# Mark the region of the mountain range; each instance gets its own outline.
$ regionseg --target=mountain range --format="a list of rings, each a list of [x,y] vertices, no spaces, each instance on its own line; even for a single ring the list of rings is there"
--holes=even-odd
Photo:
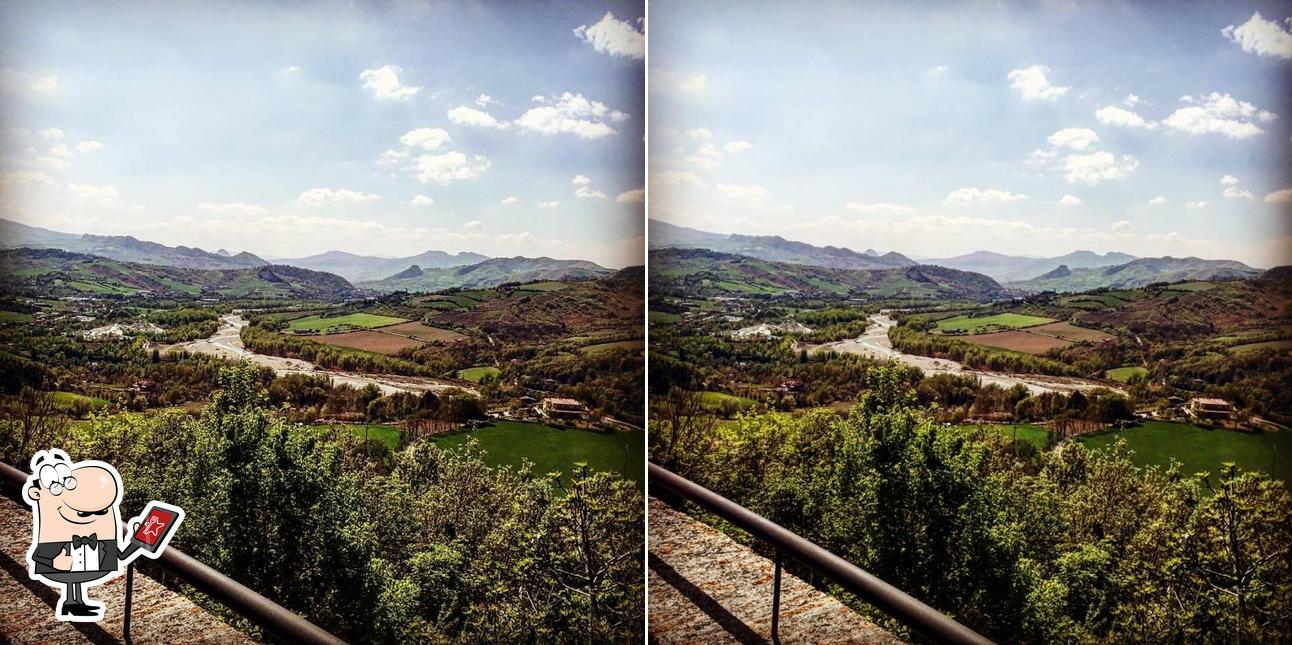
[[[1100,288],[1124,289],[1142,287],[1152,283],[1241,278],[1251,278],[1261,275],[1262,271],[1237,261],[1225,260],[1207,260],[1194,257],[1181,258],[1164,257],[1160,258],[1142,258],[1113,266],[1081,268],[1073,268],[1063,265],[1033,279],[1006,283],[1008,287],[1028,291],[1080,292]]]
[[[196,269],[228,269],[266,266],[270,263],[248,252],[233,254],[208,252],[199,248],[180,246],[173,247],[128,236],[110,236],[64,233],[27,225],[0,218],[0,248],[53,248],[71,252],[88,254],[122,261]]]
[[[511,282],[530,282],[542,280],[565,280],[599,278],[611,275],[613,271],[588,261],[578,260],[559,260],[545,257],[527,258],[518,256],[511,258],[492,258],[469,265],[452,267],[426,268],[416,265],[382,279],[358,283],[361,288],[387,292],[392,291],[427,292],[457,287],[471,289],[492,287]]]
[[[414,266],[422,270],[446,268],[477,264],[491,258],[480,254],[469,252],[461,252],[454,254],[436,250],[430,250],[418,255],[396,258],[358,255],[342,251],[329,251],[321,254],[295,259],[275,259],[279,263],[337,274],[353,282],[381,280]]]
[[[898,253],[892,252],[880,254],[872,249],[859,253],[847,248],[829,246],[821,247],[776,236],[756,236],[714,233],[675,225],[652,219],[649,223],[650,249],[677,248],[700,248],[777,262],[843,269],[882,269],[915,266],[916,262]]]
[[[978,251],[964,255],[946,258],[924,260],[927,264],[932,264],[985,274],[1001,282],[1013,282],[1033,279],[1065,265],[1070,269],[1084,269],[1118,265],[1133,261],[1137,257],[1125,253],[1111,252],[1100,254],[1083,250],[1079,250],[1062,256],[1043,258],[1007,255],[988,251]]]

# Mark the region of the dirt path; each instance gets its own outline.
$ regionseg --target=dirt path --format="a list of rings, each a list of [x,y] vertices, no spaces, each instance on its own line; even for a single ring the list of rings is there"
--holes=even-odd
[[[249,323],[238,314],[228,314],[221,317],[221,325],[211,337],[167,346],[160,350],[164,353],[181,350],[196,353],[205,353],[235,360],[245,360],[274,369],[278,375],[295,374],[327,375],[334,385],[345,384],[360,388],[370,384],[375,385],[385,394],[400,392],[419,394],[429,390],[434,392],[459,391],[478,396],[478,391],[464,386],[445,383],[429,378],[380,374],[382,375],[327,370],[305,360],[259,354],[245,349],[240,337],[240,330]]]
[[[983,384],[997,384],[1006,389],[1022,383],[1031,393],[1087,391],[1099,388],[1106,388],[1124,393],[1120,389],[1101,382],[1075,378],[1043,375],[988,372],[973,370],[956,361],[903,353],[893,348],[887,331],[896,323],[888,314],[879,314],[871,317],[872,326],[857,338],[808,347],[810,352],[829,351],[858,354],[883,359],[894,359],[906,365],[920,368],[926,374],[942,373],[970,375],[977,376]]]

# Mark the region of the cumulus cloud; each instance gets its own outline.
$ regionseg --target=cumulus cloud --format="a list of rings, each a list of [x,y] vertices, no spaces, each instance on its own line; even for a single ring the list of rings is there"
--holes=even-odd
[[[417,128],[406,133],[399,138],[400,143],[410,147],[417,147],[429,151],[437,150],[447,143],[451,142],[451,137],[445,130],[438,128]],[[393,152],[388,150],[386,154]]]
[[[549,135],[556,134],[572,134],[584,139],[598,139],[618,132],[608,124],[621,122],[629,118],[628,114],[610,108],[600,102],[587,99],[583,95],[566,92],[556,99],[554,103],[541,105],[530,109],[515,121],[516,125],[525,129]]]
[[[1154,128],[1156,124],[1146,120],[1138,114],[1132,111],[1113,106],[1106,106],[1095,111],[1095,116],[1098,121],[1105,124],[1126,127],[1138,127],[1150,129]]]
[[[697,93],[706,90],[707,79],[704,74],[686,74],[669,71],[657,68],[652,70],[651,75],[652,92],[656,88],[680,91],[684,93]]]
[[[1268,193],[1264,198],[1264,203],[1281,204],[1292,203],[1292,188],[1285,188]]]
[[[1076,154],[1065,157],[1062,168],[1065,174],[1065,179],[1070,183],[1080,183],[1090,185],[1096,185],[1106,180],[1122,178],[1131,173],[1138,165],[1138,161],[1130,155],[1122,155],[1119,161],[1113,153],[1103,151],[1080,155]]]
[[[202,202],[197,205],[197,209],[201,211],[225,215],[248,216],[260,215],[268,212],[268,210],[258,205],[246,203],[226,202]]]
[[[1255,199],[1255,195],[1249,191],[1237,188],[1239,180],[1236,176],[1226,174],[1220,179],[1220,183],[1225,187],[1222,193],[1225,198],[1234,199],[1245,199],[1250,200]]]
[[[582,25],[573,30],[577,37],[593,46],[596,51],[617,57],[625,57],[638,60],[643,59],[645,54],[645,34],[629,21],[617,19],[611,12],[607,12],[600,21],[590,26]]]
[[[1038,64],[1023,68],[1015,69],[1009,72],[1007,77],[1011,84],[1011,87],[1019,91],[1024,100],[1054,100],[1070,91],[1070,86],[1058,86],[1051,83],[1047,76],[1051,70],[1047,67]]]
[[[1143,101],[1140,97],[1132,93],[1126,96],[1123,100],[1123,104],[1129,107],[1134,107]]]
[[[1248,102],[1238,100],[1227,94],[1214,92],[1202,99],[1200,106],[1189,96],[1182,97],[1180,101],[1189,105],[1178,109],[1162,121],[1168,127],[1194,135],[1203,134],[1220,134],[1233,139],[1244,139],[1265,132],[1255,123],[1272,121],[1277,118],[1276,114],[1256,107]]]
[[[74,155],[67,147],[65,144],[58,143],[51,147],[48,152],[49,156],[64,158],[70,158]]]
[[[1146,202],[1151,205],[1157,205],[1167,202],[1166,198],[1163,196],[1157,196]]]
[[[1186,208],[1194,209],[1198,209],[1205,208],[1208,204],[1208,202],[1204,200],[1199,201],[1190,201],[1185,204]]]
[[[322,187],[311,189],[301,193],[298,197],[297,204],[301,206],[319,206],[334,203],[361,203],[381,200],[381,196],[343,188],[337,189]]]
[[[722,148],[729,154],[735,154],[746,151],[752,148],[752,144],[743,140],[727,142]]]
[[[1292,59],[1292,33],[1276,21],[1266,19],[1257,11],[1248,21],[1239,26],[1230,25],[1222,29],[1222,35],[1237,44],[1247,53],[1284,59]],[[1283,22],[1292,27],[1292,17]]]
[[[717,158],[721,156],[721,154],[715,146],[711,144],[705,144],[697,149],[697,155],[710,158]]]
[[[897,215],[907,215],[915,212],[911,207],[899,204],[885,203],[867,203],[855,201],[845,203],[846,210],[872,215],[892,216]]]
[[[510,205],[518,202],[519,200],[514,196],[509,196],[499,201],[501,202],[499,203],[505,205]]]
[[[474,101],[476,105],[482,108],[486,108],[492,104],[497,104],[497,101],[488,95],[483,93],[481,93]]]
[[[479,234],[483,233],[487,230],[487,226],[483,222],[476,220],[472,220],[463,224],[462,228],[466,233]]]
[[[37,131],[44,138],[54,140],[62,140],[65,136],[64,131],[58,128],[48,128]]]
[[[1128,236],[1133,233],[1134,227],[1131,223],[1125,220],[1119,220],[1112,225],[1111,228],[1114,234],[1124,236]]]
[[[644,202],[645,193],[644,189],[639,188],[622,192],[617,196],[615,201],[620,204],[639,203]]]
[[[487,170],[491,166],[491,162],[481,154],[469,159],[465,154],[455,151],[451,151],[439,155],[423,154],[416,159],[415,166],[418,180],[424,183],[436,183],[442,185],[447,185],[457,181],[475,178]]]
[[[105,146],[100,142],[95,140],[80,141],[76,146],[78,152],[85,153],[93,152],[101,149]]]
[[[504,129],[507,125],[505,121],[500,121],[493,116],[486,112],[465,106],[460,106],[448,110],[447,115],[450,121],[456,124],[478,127],[483,127]]]
[[[426,207],[434,205],[435,203],[433,199],[429,197],[419,193],[412,198],[408,203],[415,206],[421,206]]]
[[[549,209],[556,208],[560,205],[560,201],[553,200],[551,201],[544,201],[537,204],[538,208],[543,209]]]
[[[946,198],[945,203],[950,206],[966,206],[976,203],[1007,203],[1027,200],[1028,196],[1024,194],[1018,194],[992,188],[984,189],[973,187],[965,187],[952,192]]]
[[[673,185],[686,184],[700,186],[705,184],[704,180],[694,172],[688,171],[667,170],[658,172],[652,174],[651,178],[652,182],[662,185]]]
[[[403,84],[398,77],[402,69],[396,66],[388,64],[377,68],[363,70],[359,76],[364,88],[370,91],[374,99],[381,100],[406,100],[418,94],[423,89],[419,86],[411,86]]]
[[[581,199],[590,198],[606,198],[605,194],[591,188],[591,178],[580,174],[575,176],[571,181],[572,185],[576,187],[575,191],[576,197]]]
[[[1058,202],[1059,205],[1066,206],[1075,206],[1083,204],[1083,201],[1079,198],[1069,194],[1065,194]]]
[[[47,174],[41,171],[19,170],[0,174],[0,183],[7,186],[40,184],[41,185],[52,186],[56,182]]]
[[[1087,128],[1066,128],[1055,132],[1047,138],[1048,142],[1057,147],[1068,147],[1075,150],[1085,150],[1091,146],[1099,143],[1100,139],[1094,131]]]
[[[77,198],[89,201],[95,201],[101,204],[109,204],[115,201],[118,196],[118,191],[114,186],[108,185],[78,184],[70,184],[68,188],[71,194]]]
[[[0,89],[8,93],[26,95],[36,97],[42,97],[54,94],[58,89],[58,75],[47,75],[33,74],[10,68],[0,69]]]
[[[712,132],[706,128],[694,128],[687,131],[688,134],[691,138],[699,140],[707,140],[712,138],[713,136]]]

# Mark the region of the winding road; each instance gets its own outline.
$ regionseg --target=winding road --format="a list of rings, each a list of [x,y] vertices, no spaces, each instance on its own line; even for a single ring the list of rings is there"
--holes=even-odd
[[[327,370],[305,360],[260,354],[246,349],[240,337],[240,330],[249,323],[238,314],[227,314],[220,318],[221,324],[215,333],[207,338],[166,346],[160,350],[164,353],[179,351],[209,354],[236,360],[245,360],[274,369],[278,375],[303,374],[327,376],[335,386],[343,384],[361,388],[369,384],[377,386],[385,395],[400,392],[419,394],[429,390],[436,392],[457,391],[479,396],[476,390],[454,384],[444,383],[431,378],[389,375],[377,375]]]
[[[907,365],[919,368],[926,374],[944,373],[975,376],[984,384],[997,384],[1006,389],[1022,383],[1032,393],[1086,391],[1098,388],[1105,388],[1124,393],[1119,389],[1106,383],[1076,378],[1028,374],[985,372],[971,369],[954,360],[902,353],[892,347],[887,331],[896,323],[888,314],[882,313],[871,317],[871,325],[860,337],[809,347],[810,352],[831,351],[864,355],[884,359],[893,359]]]

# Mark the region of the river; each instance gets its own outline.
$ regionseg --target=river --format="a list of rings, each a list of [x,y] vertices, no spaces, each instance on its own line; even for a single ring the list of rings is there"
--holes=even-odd
[[[207,338],[166,346],[160,351],[169,352],[182,350],[194,353],[204,353],[237,360],[245,360],[274,369],[278,375],[297,374],[308,374],[328,377],[335,386],[343,384],[361,388],[369,384],[377,386],[385,395],[400,392],[419,394],[429,390],[436,392],[455,391],[478,395],[476,390],[423,377],[366,374],[328,370],[304,360],[260,354],[246,349],[240,337],[240,330],[249,323],[238,314],[228,314],[220,317],[220,326],[214,334]]]

